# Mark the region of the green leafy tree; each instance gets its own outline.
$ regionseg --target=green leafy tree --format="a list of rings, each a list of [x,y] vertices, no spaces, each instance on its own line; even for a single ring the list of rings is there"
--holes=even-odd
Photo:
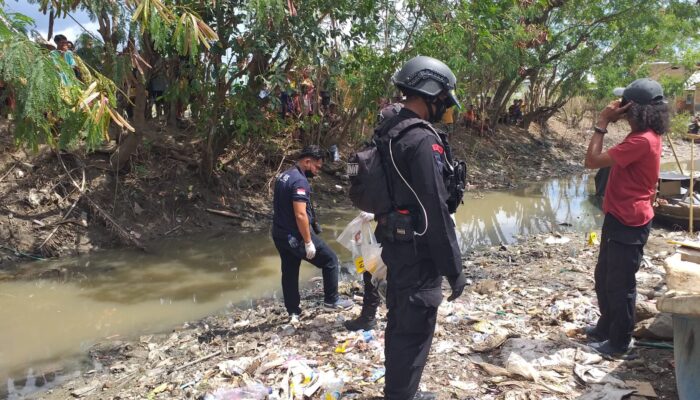
[[[207,11],[201,12],[220,38],[207,53],[207,61],[203,70],[205,78],[200,80],[204,89],[200,92],[207,97],[200,104],[213,104],[207,110],[200,110],[204,120],[212,122],[199,127],[205,139],[200,171],[206,181],[212,180],[217,158],[232,141],[260,137],[280,129],[279,121],[260,112],[262,104],[259,94],[261,90],[273,91],[277,85],[281,90],[286,89],[287,74],[296,68],[311,66],[316,73],[314,77],[317,90],[330,80],[328,74],[336,66],[340,56],[338,43],[350,44],[361,39],[366,27],[371,25],[376,6],[373,1],[327,0],[284,1],[278,0],[261,0],[249,2],[207,2],[200,5]],[[306,129],[313,129],[310,124]]]
[[[130,130],[134,130],[115,110],[115,86],[111,81],[95,71],[91,71],[78,59],[78,67],[82,73],[82,81],[77,79],[74,71],[65,61],[59,52],[50,53],[48,49],[30,40],[26,35],[27,28],[33,25],[32,21],[25,16],[17,14],[8,14],[0,9],[0,78],[6,91],[12,94],[15,100],[15,107],[12,111],[14,133],[18,142],[35,148],[43,142],[55,147],[70,147],[82,143],[92,148],[101,142],[110,123],[114,123]],[[0,7],[4,2],[0,0]]]
[[[418,33],[412,37],[405,53],[398,53],[391,64],[399,64],[409,57],[419,54],[430,55],[443,60],[451,67],[458,77],[460,96],[480,109],[492,126],[496,124],[515,94],[521,92],[527,96],[526,125],[535,120],[543,124],[574,96],[587,93],[593,78],[598,83],[595,95],[608,97],[610,87],[626,80],[646,62],[660,60],[675,60],[697,47],[700,10],[692,0],[619,0],[595,2],[581,0],[501,1],[463,1],[441,1],[421,5],[424,17],[419,19]],[[362,67],[372,78],[375,65]],[[362,54],[351,51],[351,59]],[[374,82],[373,87],[381,86],[381,82]]]

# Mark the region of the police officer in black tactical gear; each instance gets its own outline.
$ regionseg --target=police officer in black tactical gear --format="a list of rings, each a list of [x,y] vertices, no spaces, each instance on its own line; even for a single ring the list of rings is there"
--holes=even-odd
[[[281,259],[282,285],[285,307],[292,321],[298,321],[301,314],[299,287],[299,272],[301,261],[305,260],[322,270],[324,295],[324,307],[331,309],[349,309],[354,305],[351,300],[339,297],[338,284],[339,266],[337,256],[319,236],[320,230],[311,198],[312,192],[308,179],[319,174],[323,161],[324,153],[320,146],[312,145],[303,148],[295,166],[279,174],[276,178],[273,201],[272,237]]]
[[[404,107],[382,125],[377,137],[387,176],[387,182],[393,210],[377,217],[377,235],[383,247],[382,257],[388,268],[387,304],[388,310],[385,338],[385,399],[392,400],[435,399],[435,394],[428,392],[418,392],[419,383],[429,352],[436,324],[437,310],[442,300],[442,276],[446,277],[452,290],[448,302],[462,295],[466,282],[454,225],[448,207],[449,194],[445,184],[447,164],[446,144],[429,123],[438,122],[449,107],[459,105],[454,94],[457,78],[444,63],[431,57],[419,56],[410,60],[393,76],[392,81],[405,96]],[[403,123],[408,127],[396,134],[396,127]]]

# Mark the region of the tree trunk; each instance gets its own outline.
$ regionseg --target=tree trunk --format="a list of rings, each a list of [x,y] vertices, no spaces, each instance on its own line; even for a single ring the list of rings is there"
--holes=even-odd
[[[113,169],[118,171],[124,168],[127,164],[131,157],[136,151],[142,140],[146,126],[145,116],[146,100],[146,90],[144,85],[139,79],[135,79],[135,102],[133,118],[133,125],[135,132],[129,134],[121,141],[117,150],[111,157],[110,162]]]
[[[533,117],[533,113],[528,113],[523,116],[523,127],[526,131],[530,129],[529,128],[534,119]]]
[[[519,77],[515,79],[506,78],[500,83],[489,106],[488,112],[490,120],[490,128],[494,128],[498,122],[498,120],[507,108],[507,101],[515,92],[522,82],[523,78]]]
[[[53,7],[50,9],[49,16],[49,20],[47,37],[47,41],[51,40],[53,36],[54,24],[55,16],[54,12]]]
[[[179,57],[173,55],[168,61],[169,66],[168,71],[169,91],[176,91],[175,87],[179,85],[178,79],[180,71],[179,64]],[[178,97],[170,95],[168,114],[167,125],[174,128],[177,126],[177,118],[182,116],[179,115],[180,110],[179,110],[181,101],[178,93]]]
[[[104,44],[104,62],[101,69],[101,73],[107,77],[114,80],[115,79],[114,74],[116,59],[116,47],[114,43],[113,28],[110,24],[110,19],[106,12],[103,12],[97,16],[98,27],[97,31],[99,32]]]
[[[549,119],[553,116],[560,107],[538,107],[538,108],[529,113],[528,113],[523,116],[523,120],[524,128],[527,130],[532,122],[535,122],[539,124],[544,135],[546,128],[546,124]]]
[[[217,160],[223,153],[231,138],[221,131],[220,123],[222,118],[227,93],[226,76],[217,76],[216,92],[214,98],[214,108],[210,117],[212,122],[206,140],[203,145],[200,167],[200,176],[203,181],[208,184],[212,184],[214,176],[214,168]],[[214,68],[218,71],[218,63]]]
[[[206,183],[211,185],[214,181],[214,168],[219,157],[223,154],[230,139],[225,135],[218,132],[218,128],[214,125],[210,129],[207,140],[204,144],[204,148],[202,150],[199,173],[200,173],[200,178]]]

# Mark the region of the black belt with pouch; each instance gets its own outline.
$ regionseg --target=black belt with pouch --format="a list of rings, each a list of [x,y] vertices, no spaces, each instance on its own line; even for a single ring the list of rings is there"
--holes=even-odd
[[[414,239],[414,233],[412,217],[407,210],[395,210],[383,215],[378,218],[378,232],[382,239],[392,243],[397,242],[412,242]]]

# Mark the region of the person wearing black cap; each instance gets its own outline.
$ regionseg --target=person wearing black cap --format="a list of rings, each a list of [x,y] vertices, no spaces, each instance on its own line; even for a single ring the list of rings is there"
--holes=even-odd
[[[591,347],[600,353],[610,356],[624,356],[629,350],[634,323],[636,295],[636,274],[643,257],[643,250],[649,235],[659,171],[662,146],[661,136],[669,129],[669,110],[660,84],[652,79],[644,78],[636,80],[626,87],[615,89],[614,94],[621,97],[603,109],[594,128],[594,132],[587,151],[585,162],[587,168],[611,167],[603,202],[604,220],[599,255],[594,274],[596,294],[601,315],[595,326],[587,327],[586,332]],[[629,123],[631,131],[624,140],[607,151],[602,151],[603,140],[609,124],[622,119]]]
[[[443,276],[447,278],[452,292],[447,301],[452,301],[461,295],[466,284],[454,224],[448,208],[448,193],[444,179],[451,167],[447,155],[450,148],[430,124],[439,122],[447,109],[459,105],[454,94],[457,79],[448,66],[433,57],[418,56],[408,61],[392,78],[392,82],[407,97],[397,114],[383,122],[377,129],[375,135],[386,173],[391,209],[377,214],[377,236],[382,246],[382,258],[387,266],[387,324],[385,332],[385,400],[436,399],[435,393],[417,391],[429,353],[436,324],[438,306],[442,301],[442,287]]]
[[[311,145],[303,149],[295,166],[277,176],[274,189],[272,233],[273,240],[281,258],[283,296],[286,309],[292,320],[296,322],[301,314],[299,287],[299,270],[302,259],[322,269],[324,294],[324,306],[333,309],[350,309],[354,302],[338,297],[338,286],[339,265],[337,256],[311,227],[318,227],[311,198],[311,189],[308,179],[317,175],[321,168],[324,156],[320,146]]]

